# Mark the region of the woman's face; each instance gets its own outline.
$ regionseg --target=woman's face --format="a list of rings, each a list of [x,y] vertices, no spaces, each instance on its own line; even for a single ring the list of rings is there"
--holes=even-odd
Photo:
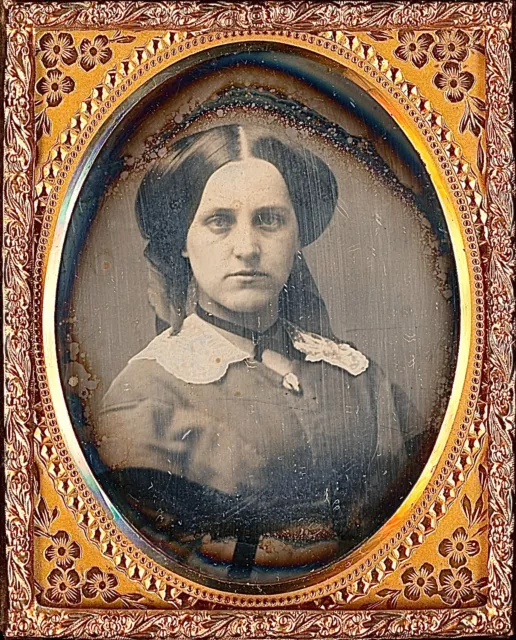
[[[287,186],[280,172],[270,163],[260,159],[249,158],[226,164],[215,172],[207,182],[200,204],[188,232],[184,256],[189,258],[192,270],[198,285],[199,301],[202,307],[220,317],[228,317],[228,311],[232,314],[251,314],[276,313],[279,295],[291,272],[295,254],[299,247],[297,219],[289,195]]]

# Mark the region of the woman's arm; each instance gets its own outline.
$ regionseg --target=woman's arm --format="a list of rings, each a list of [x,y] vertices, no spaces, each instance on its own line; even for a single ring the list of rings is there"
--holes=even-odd
[[[94,427],[95,443],[100,457],[106,466],[113,469],[132,467],[145,467],[166,472],[181,474],[188,458],[191,441],[182,439],[181,426],[176,418],[177,413],[184,409],[185,401],[178,389],[178,381],[152,360],[137,359],[130,362],[114,381],[105,396],[98,420]]]
[[[422,458],[422,442],[426,439],[420,416],[401,389],[393,386],[378,365],[371,361],[366,376],[368,391],[364,398],[368,397],[372,410],[363,412],[371,417],[371,424],[363,424],[363,433],[369,433],[372,428],[376,434],[376,444],[371,457],[356,468],[352,487],[343,485],[340,490],[348,497],[347,502],[348,508],[334,514],[340,537],[351,543],[357,544],[376,532],[394,513],[408,495],[427,461]]]

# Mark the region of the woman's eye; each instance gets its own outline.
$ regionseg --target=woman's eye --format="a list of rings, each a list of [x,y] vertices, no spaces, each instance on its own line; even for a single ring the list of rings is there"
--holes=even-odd
[[[270,211],[265,211],[257,214],[255,218],[255,222],[257,225],[267,229],[274,229],[279,227],[283,225],[284,221],[284,216],[276,212]]]
[[[229,230],[233,223],[233,220],[231,216],[223,214],[219,214],[212,216],[208,219],[206,224],[214,231],[222,231]]]

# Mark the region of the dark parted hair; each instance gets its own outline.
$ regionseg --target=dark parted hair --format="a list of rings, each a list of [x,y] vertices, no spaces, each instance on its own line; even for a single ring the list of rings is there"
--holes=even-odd
[[[301,246],[309,245],[320,236],[333,216],[338,196],[337,182],[333,173],[326,163],[308,149],[286,143],[256,127],[237,125],[223,125],[180,138],[171,146],[163,157],[156,160],[143,178],[136,197],[136,214],[141,233],[148,241],[145,252],[146,257],[165,278],[168,295],[176,311],[183,313],[191,274],[189,262],[181,253],[185,246],[188,230],[198,208],[207,182],[216,171],[228,163],[241,160],[248,156],[267,161],[277,168],[285,181],[298,223]],[[304,259],[300,255],[280,299],[280,312],[288,319],[302,326],[299,315],[315,315],[316,311],[309,312],[316,302],[310,299],[315,295],[324,307]],[[324,329],[322,325],[311,330]],[[292,307],[299,307],[297,313]]]

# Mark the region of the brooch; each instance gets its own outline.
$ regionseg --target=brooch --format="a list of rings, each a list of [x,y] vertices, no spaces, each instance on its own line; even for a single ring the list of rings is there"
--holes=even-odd
[[[294,373],[290,372],[283,377],[282,383],[283,387],[290,391],[291,391],[298,395],[302,395],[302,389],[298,377]]]

